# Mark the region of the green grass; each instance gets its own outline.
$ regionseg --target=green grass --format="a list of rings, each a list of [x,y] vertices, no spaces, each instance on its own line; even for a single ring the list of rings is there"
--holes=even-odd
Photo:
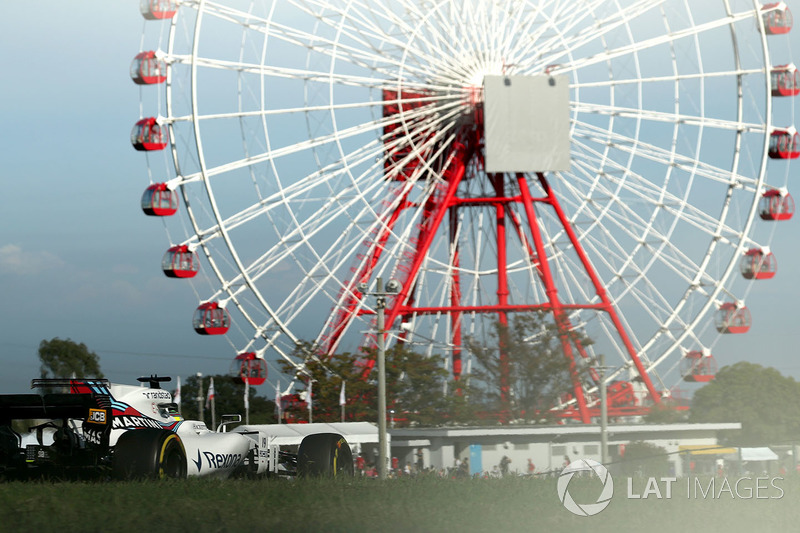
[[[160,530],[213,532],[266,531],[396,531],[467,532],[590,531],[594,532],[659,531],[744,532],[794,531],[800,528],[800,477],[778,482],[785,492],[782,499],[732,499],[726,492],[721,499],[687,499],[686,480],[676,482],[672,499],[628,500],[626,478],[616,479],[614,498],[608,508],[595,517],[576,517],[564,509],[558,499],[555,479],[440,480],[435,478],[386,480],[355,479],[351,481],[329,480],[237,480],[221,481],[190,479],[184,482],[96,483],[0,483],[0,531],[137,531]],[[599,493],[599,481],[574,479],[569,490],[577,502],[591,502]]]

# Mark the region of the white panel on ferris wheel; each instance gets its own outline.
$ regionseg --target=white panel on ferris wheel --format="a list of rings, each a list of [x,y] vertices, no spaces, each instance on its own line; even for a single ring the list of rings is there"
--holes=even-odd
[[[567,76],[541,76],[485,76],[484,83],[485,166],[488,173],[566,171],[570,170],[569,101],[569,85]]]

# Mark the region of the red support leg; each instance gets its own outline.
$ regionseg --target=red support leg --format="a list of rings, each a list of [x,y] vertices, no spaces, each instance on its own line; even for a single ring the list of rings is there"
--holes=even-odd
[[[426,216],[421,229],[415,253],[402,288],[391,304],[385,318],[385,328],[390,329],[397,318],[403,314],[407,314],[414,311],[406,305],[411,297],[419,271],[437,232],[450,208],[454,206],[456,193],[466,171],[466,166],[471,156],[466,147],[460,143],[456,143],[453,148],[453,158],[444,173],[447,181],[447,187],[442,197],[431,202],[430,211]],[[374,359],[370,359],[365,362],[363,374],[368,376],[375,364]]]
[[[450,303],[452,307],[457,308],[461,306],[460,268],[460,262],[458,242],[458,231],[457,206],[450,207],[450,240],[451,262],[452,273],[451,276],[451,286]],[[455,381],[460,379],[462,371],[461,344],[462,340],[461,331],[461,312],[457,311],[450,314],[451,324],[451,341],[453,346],[452,359],[452,374]]]
[[[553,314],[563,352],[570,366],[575,404],[561,412],[562,416],[575,417],[588,424],[597,408],[589,408],[584,391],[585,377],[579,374],[578,358],[589,359],[585,349],[576,339],[568,313],[572,310],[593,310],[607,312],[654,401],[658,402],[659,398],[621,323],[619,318],[575,234],[543,174],[537,174],[546,194],[544,198],[532,198],[526,175],[516,174],[520,194],[506,198],[505,174],[486,175],[482,170],[482,126],[480,116],[476,113],[476,124],[460,131],[460,141],[453,144],[445,155],[447,163],[440,176],[430,176],[438,185],[438,190],[429,196],[425,203],[417,237],[410,242],[411,250],[397,267],[402,273],[402,291],[388,302],[385,325],[388,330],[401,317],[405,320],[422,315],[449,315],[451,333],[453,378],[457,380],[462,376],[462,322],[465,313],[485,313],[497,316],[501,332],[499,337],[501,421],[507,422],[511,415],[511,376],[507,348],[508,313],[516,312],[545,311]],[[497,255],[497,282],[496,301],[470,307],[462,302],[460,271],[461,260],[458,242],[459,208],[494,206],[495,211]],[[537,202],[551,206],[568,236],[597,292],[600,303],[564,303],[560,299],[534,207]],[[417,278],[445,218],[449,214],[450,293],[447,305],[426,306],[426,302],[416,302]],[[411,206],[404,197],[399,206],[391,213],[368,258],[361,262],[355,278],[348,286],[353,295],[341,306],[328,331],[333,331],[326,341],[329,352],[334,350],[344,332],[356,314],[369,314],[368,310],[356,311],[361,303],[361,295],[351,289],[356,283],[367,280],[373,275],[394,226],[403,210]],[[509,302],[507,219],[511,224],[510,230],[517,232],[524,249],[544,286],[546,301],[536,303]],[[480,187],[492,186],[493,193],[457,198],[458,189],[467,172],[467,167],[474,164],[476,170],[473,178],[485,180]],[[508,205],[521,203],[527,220],[515,214]],[[365,377],[371,371],[375,361],[363,361]],[[590,369],[590,375],[599,385],[597,373]],[[390,115],[398,112],[392,108],[387,108]],[[533,242],[525,235],[528,230]]]
[[[510,381],[510,372],[509,357],[507,352],[508,340],[507,336],[508,318],[506,311],[500,311],[497,316],[500,327],[499,335],[500,379],[500,399],[501,403],[500,422],[505,424],[510,418],[511,408]],[[496,216],[497,256],[497,300],[500,307],[508,305],[509,289],[508,291],[506,235],[505,216],[506,209],[502,202],[498,202],[495,206]],[[496,198],[504,198],[504,182],[505,176],[501,174],[495,174],[490,177],[493,184]]]
[[[569,331],[565,329],[568,323],[565,319],[566,315],[561,305],[552,275],[533,206],[533,202],[525,176],[517,173],[517,180],[521,194],[523,205],[528,221],[539,263],[546,294],[551,307],[555,322],[558,329],[563,351],[569,362],[573,386],[573,390],[582,422],[589,423],[591,418],[588,410],[581,379],[578,373]]]
[[[547,196],[547,201],[554,209],[572,244],[591,280],[596,292],[602,303],[605,310],[609,315],[625,347],[654,403],[660,403],[660,397],[644,367],[607,294],[579,241],[573,229],[548,183],[544,174],[538,173],[539,180]]]
[[[320,349],[320,353],[328,357],[332,356],[338,345],[339,340],[351,322],[356,316],[356,311],[363,295],[354,288],[361,282],[368,282],[383,253],[386,244],[400,215],[409,205],[407,200],[409,192],[406,192],[381,228],[376,241],[369,256],[362,261],[361,268],[354,272],[354,277],[345,289],[350,294],[339,308],[328,328],[329,333]]]
[[[536,269],[540,280],[542,279],[542,273],[537,256],[522,228],[522,224],[518,217],[513,211],[509,211],[509,219],[512,223],[516,232],[520,239],[522,245],[530,257],[531,263]],[[579,343],[575,343],[575,348],[583,359],[589,360],[589,356],[584,346]],[[599,384],[599,375],[593,367],[589,370],[591,377],[596,384]],[[572,324],[567,315],[565,318],[565,331],[571,331],[574,329]]]

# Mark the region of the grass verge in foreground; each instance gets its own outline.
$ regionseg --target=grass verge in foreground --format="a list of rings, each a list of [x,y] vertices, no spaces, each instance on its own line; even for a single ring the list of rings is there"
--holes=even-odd
[[[675,482],[671,499],[628,499],[626,479],[616,480],[615,495],[607,509],[592,517],[577,517],[565,510],[558,498],[555,479],[531,479],[447,480],[428,478],[379,481],[370,479],[336,480],[235,480],[221,481],[194,479],[180,482],[94,483],[0,483],[0,531],[138,531],[154,527],[183,531],[433,531],[437,532],[502,531],[585,531],[618,533],[628,531],[724,531],[730,533],[757,531],[793,531],[800,522],[800,476],[780,481],[784,493],[781,499],[732,498],[727,492],[718,497],[694,498],[685,480]],[[599,494],[597,479],[573,479],[569,492],[581,503],[588,503]]]

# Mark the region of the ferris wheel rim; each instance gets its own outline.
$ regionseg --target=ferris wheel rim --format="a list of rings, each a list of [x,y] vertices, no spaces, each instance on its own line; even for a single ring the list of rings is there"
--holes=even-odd
[[[214,208],[217,224],[216,231],[220,233],[241,273],[242,278],[252,294],[256,295],[257,299],[261,301],[267,313],[280,331],[279,335],[287,335],[296,344],[300,341],[292,332],[291,320],[283,324],[281,313],[282,306],[273,309],[267,301],[261,294],[260,290],[254,281],[249,279],[249,273],[253,266],[242,263],[237,254],[235,245],[226,236],[226,226],[232,218],[223,216]],[[272,326],[268,327],[250,315],[244,307],[240,306],[237,300],[238,290],[231,289],[231,279],[229,275],[225,275],[220,268],[216,266],[215,255],[208,246],[208,242],[198,236],[202,234],[208,235],[208,229],[203,229],[203,227],[195,217],[190,206],[190,199],[183,190],[185,204],[197,239],[221,286],[220,294],[225,293],[228,299],[235,303],[249,324],[256,332],[275,328]],[[696,314],[693,322],[674,344],[673,351],[680,348],[681,340],[689,338],[704,316],[708,316],[708,312],[716,303],[716,298],[724,292],[724,282],[732,276],[739,259],[733,256],[730,260],[724,275],[724,279],[719,282],[711,296],[707,298],[704,310]],[[757,125],[764,131],[764,150],[761,157],[761,167],[754,188],[758,192],[765,182],[767,160],[766,149],[768,144],[772,118],[771,101],[767,96],[767,110],[764,115],[765,124]],[[202,136],[199,127],[201,116],[196,107],[193,110],[193,123],[195,130],[195,140],[198,144],[197,151],[200,160],[201,176],[199,180],[203,182],[207,188],[210,202],[213,206],[215,202],[210,178],[206,178],[206,166],[203,159]],[[756,193],[753,198],[748,220],[741,232],[744,236],[738,245],[737,251],[740,252],[746,248],[746,237],[755,219],[758,201],[758,194]],[[760,27],[763,47],[764,65],[764,70],[768,70],[770,60],[763,19],[758,15],[759,3],[753,0],[753,4],[755,12],[755,17]],[[339,131],[335,121],[336,109],[333,104],[333,89],[331,89],[331,104],[329,111],[334,120],[334,130],[337,134],[334,139],[340,154],[343,158],[352,154],[341,143],[338,135]],[[171,149],[175,155],[174,157],[176,172],[180,177],[180,169],[175,136],[171,134],[170,139]],[[658,358],[652,361],[647,361],[648,368],[654,369],[664,361],[670,358],[672,352],[661,354]],[[200,0],[189,5],[189,7],[196,7],[200,16],[206,4],[214,4],[204,0]],[[738,74],[739,93],[738,97],[739,113],[739,124],[741,124],[741,109],[743,98],[741,94],[741,80],[742,74]],[[321,283],[311,292],[306,292],[306,296],[311,297],[326,293]],[[638,99],[640,113],[635,117],[639,124],[646,119],[642,115],[642,98]],[[270,339],[264,349],[271,348],[281,351],[277,343]],[[656,341],[652,337],[648,342],[640,347],[640,352],[646,352],[649,345]],[[304,228],[304,221],[294,219],[297,229],[302,232]],[[331,74],[329,84],[332,88],[334,84],[333,69],[335,61],[331,60]],[[734,42],[736,41],[734,23],[730,21],[725,24],[730,26]],[[350,180],[357,187],[360,183],[357,177],[350,174]],[[733,163],[734,175],[740,154],[738,147],[735,152],[737,162]],[[332,279],[336,268],[327,268],[329,275],[326,280]],[[639,144],[639,135],[637,129],[637,134],[633,136],[634,148]],[[711,259],[712,251],[709,251],[700,263],[704,263]],[[171,29],[169,53],[173,50],[173,33]],[[671,321],[679,315],[679,309],[674,309]],[[572,123],[571,128],[577,128],[580,123],[576,119]],[[704,121],[701,114],[700,127],[711,122]],[[265,138],[268,142],[270,138],[266,131],[266,120],[264,120],[265,128]],[[274,177],[280,180],[280,173],[275,169]],[[168,117],[174,116],[170,113],[171,100],[168,104]],[[192,60],[192,69],[196,72],[197,64]],[[398,82],[397,91],[401,89],[400,83],[401,77],[398,76]],[[372,214],[378,221],[378,212],[376,209]],[[399,252],[403,246],[398,244],[394,249]],[[737,131],[737,143],[741,136],[743,132]],[[698,75],[701,79],[707,74],[701,71]],[[769,90],[770,77],[766,75],[767,86]],[[266,78],[266,74],[261,73],[262,84]],[[641,93],[643,83],[639,79],[639,90]],[[199,22],[196,26],[197,36],[200,32]],[[192,102],[196,104],[196,94],[193,94]],[[192,53],[193,59],[197,55],[197,48]],[[168,91],[171,91],[171,83],[167,82]],[[279,193],[285,193],[284,189],[281,185]],[[725,1],[726,7],[730,10],[729,2]],[[675,76],[677,81],[680,76],[676,71]],[[172,24],[173,29],[177,21],[173,20]],[[311,4],[322,4],[322,2],[311,2]],[[673,226],[678,223],[677,218],[673,222]],[[580,90],[582,86],[578,85],[575,90]],[[657,258],[653,257],[650,262],[655,262]],[[270,159],[270,163],[274,165],[274,159]],[[620,4],[617,0],[616,5],[621,8]],[[677,121],[674,129],[677,133]],[[259,335],[255,335],[253,340],[257,339]],[[348,172],[352,171],[355,167],[351,167]],[[634,80],[626,83],[636,83]],[[617,83],[611,83],[615,88]],[[262,98],[265,92],[261,90]],[[702,141],[698,135],[698,142]],[[398,242],[400,235],[396,235]],[[404,53],[409,53],[407,48]],[[368,211],[368,206],[363,208]],[[667,243],[662,243],[662,248]],[[620,367],[619,372],[624,370]],[[171,129],[173,124],[169,123]],[[617,118],[612,117],[612,121]],[[622,187],[622,183],[617,186]],[[468,269],[463,271],[468,273]],[[264,46],[266,50],[266,41]],[[323,259],[325,255],[319,258]],[[602,218],[598,217],[598,221]]]

